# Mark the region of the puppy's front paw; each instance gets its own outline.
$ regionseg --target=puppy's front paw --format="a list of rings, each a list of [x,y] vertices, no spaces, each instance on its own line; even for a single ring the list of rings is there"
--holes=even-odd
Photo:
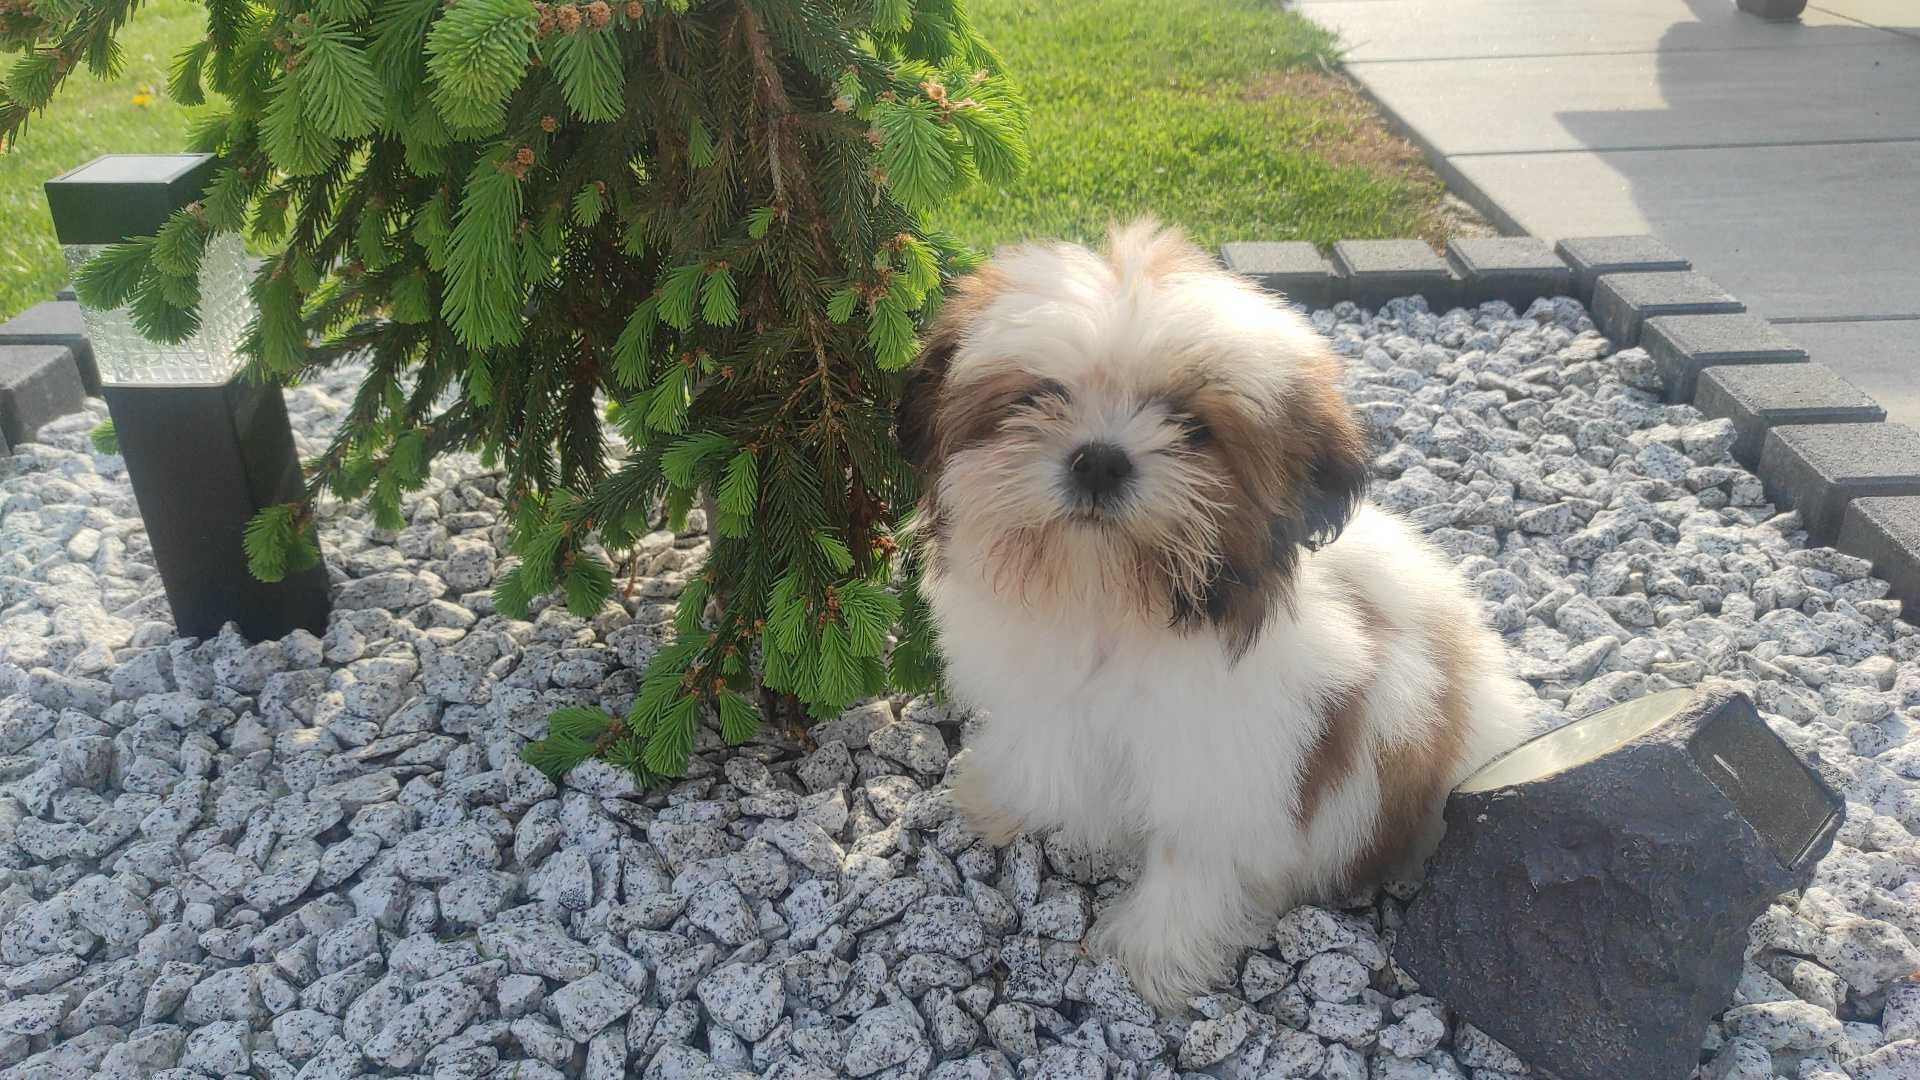
[[[1205,991],[1221,967],[1217,950],[1185,933],[1179,915],[1153,911],[1136,896],[1130,896],[1105,912],[1088,935],[1088,946],[1098,954],[1112,957],[1124,967],[1138,992],[1159,1011],[1178,1014],[1186,1009],[1191,996]]]
[[[1024,824],[1018,816],[1007,810],[994,800],[985,779],[977,768],[966,768],[959,771],[952,784],[955,802],[971,830],[994,848],[1003,847],[1012,842],[1024,829]]]

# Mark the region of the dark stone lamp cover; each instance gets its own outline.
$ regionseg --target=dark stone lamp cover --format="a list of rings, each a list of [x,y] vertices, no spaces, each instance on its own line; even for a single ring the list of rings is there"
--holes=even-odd
[[[200,266],[200,330],[181,343],[153,343],[138,333],[127,309],[82,311],[122,454],[177,628],[183,636],[210,637],[231,620],[251,640],[279,638],[297,627],[324,633],[329,609],[329,584],[324,565],[289,574],[282,582],[260,582],[249,573],[242,542],[245,526],[259,509],[301,498],[302,476],[280,387],[244,380],[240,344],[252,313],[246,255],[239,234],[228,232],[209,240]],[[49,208],[71,270],[76,270],[107,245],[155,233],[172,214],[197,200],[215,172],[215,158],[204,154],[104,156],[45,183]]]
[[[1750,924],[1778,895],[1805,886],[1843,820],[1845,802],[1776,735],[1737,690],[1680,690],[1656,694],[1615,707],[1542,735],[1489,764],[1455,791],[1444,810],[1447,831],[1395,944],[1395,959],[1421,986],[1536,1067],[1564,1080],[1683,1080],[1698,1065],[1705,1026],[1729,1002],[1739,976]]]

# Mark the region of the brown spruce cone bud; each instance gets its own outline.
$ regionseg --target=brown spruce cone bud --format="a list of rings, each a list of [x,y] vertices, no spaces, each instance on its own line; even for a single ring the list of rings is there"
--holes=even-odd
[[[593,0],[585,9],[589,24],[596,29],[603,28],[610,24],[612,17],[611,7],[603,0]]]
[[[579,29],[582,17],[579,7],[571,4],[557,6],[553,10],[557,27],[561,32],[570,34],[575,32]]]
[[[551,133],[556,132],[560,124],[556,117],[549,115],[544,115],[539,122],[541,128],[544,132]]]
[[[628,0],[625,6],[625,13],[628,19],[634,21],[638,21],[643,17],[644,9],[641,0]]]

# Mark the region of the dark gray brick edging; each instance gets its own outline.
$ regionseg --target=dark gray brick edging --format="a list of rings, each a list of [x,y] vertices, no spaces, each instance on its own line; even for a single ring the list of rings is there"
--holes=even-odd
[[[1345,297],[1337,292],[1339,280],[1333,267],[1312,243],[1301,241],[1283,242],[1235,242],[1221,245],[1220,260],[1228,269],[1253,279],[1263,287],[1286,297],[1293,303],[1309,308],[1325,308]]]
[[[1808,361],[1808,353],[1765,320],[1748,313],[1662,315],[1645,319],[1641,343],[1655,362],[1666,388],[1666,400],[1676,403],[1697,402],[1696,386],[1703,370],[1710,366],[1797,363]]]
[[[0,345],[0,444],[17,445],[31,441],[41,425],[83,408],[85,391],[72,351],[64,345]]]
[[[1692,404],[1708,416],[1729,419],[1737,432],[1733,455],[1757,473],[1775,503],[1798,511],[1811,539],[1868,558],[1904,606],[1904,618],[1920,623],[1920,435],[1903,425],[1885,423],[1885,410],[1868,395],[1809,357],[1808,351],[1693,268],[1686,257],[1650,235],[1561,239],[1552,249],[1530,237],[1462,238],[1449,243],[1444,262],[1420,241],[1344,241],[1333,245],[1331,260],[1306,242],[1226,244],[1220,262],[1304,306],[1325,307],[1344,300],[1375,308],[1394,296],[1422,294],[1434,310],[1500,299],[1523,311],[1538,296],[1572,295],[1587,305],[1596,326],[1622,348],[1643,346],[1661,377],[1667,402]]]
[[[1556,246],[1556,251],[1571,267],[1578,297],[1590,302],[1599,276],[1609,274],[1645,272],[1674,272],[1692,270],[1692,264],[1657,238],[1643,235],[1629,235],[1562,239]]]
[[[1750,468],[1758,467],[1767,432],[1777,426],[1840,423],[1875,423],[1886,420],[1885,410],[1869,396],[1821,363],[1786,363],[1709,367],[1702,374],[1692,403],[1707,417],[1731,419],[1738,435],[1732,451],[1735,457]]]
[[[64,345],[72,351],[84,386],[88,393],[97,396],[101,393],[101,385],[92,347],[87,336],[81,308],[77,301],[56,299],[39,304],[0,325],[0,345]]]
[[[1745,311],[1745,306],[1703,275],[1684,271],[1655,271],[1607,274],[1600,276],[1594,288],[1591,312],[1596,327],[1622,347],[1638,346],[1643,325],[1651,317],[1737,313]]]
[[[1571,294],[1572,269],[1543,242],[1531,237],[1494,237],[1486,238],[1455,238],[1448,243],[1447,261],[1460,280],[1459,294],[1463,303],[1476,304],[1490,300],[1502,300],[1523,311],[1536,298]]]
[[[1366,307],[1377,307],[1393,298],[1417,294],[1425,296],[1432,307],[1443,310],[1455,300],[1455,281],[1447,265],[1423,240],[1362,240],[1335,242],[1332,251],[1333,265],[1347,283],[1347,298]]]
[[[1869,496],[1849,502],[1843,515],[1837,546],[1847,553],[1867,559],[1874,565],[1876,575],[1889,582],[1892,598],[1899,600],[1908,615],[1920,610],[1920,496]]]
[[[1758,471],[1771,499],[1798,509],[1810,537],[1820,544],[1832,544],[1837,538],[1848,501],[1867,496],[1920,495],[1920,432],[1900,423],[1832,423],[1776,426],[1767,433]]]

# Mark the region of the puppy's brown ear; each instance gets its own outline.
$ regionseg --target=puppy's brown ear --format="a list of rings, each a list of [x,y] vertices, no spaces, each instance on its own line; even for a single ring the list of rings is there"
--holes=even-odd
[[[895,415],[896,437],[903,456],[917,469],[925,471],[934,465],[934,452],[940,440],[936,429],[940,394],[959,342],[958,334],[948,327],[941,327],[930,336],[920,355],[906,373]]]
[[[1312,552],[1338,538],[1363,499],[1370,477],[1371,449],[1367,425],[1345,400],[1337,385],[1337,362],[1329,360],[1290,402],[1288,414],[1295,433],[1294,441],[1305,449],[1307,463],[1304,476],[1287,510],[1271,521],[1271,532],[1278,562],[1290,571],[1294,561],[1288,549],[1301,548]]]

